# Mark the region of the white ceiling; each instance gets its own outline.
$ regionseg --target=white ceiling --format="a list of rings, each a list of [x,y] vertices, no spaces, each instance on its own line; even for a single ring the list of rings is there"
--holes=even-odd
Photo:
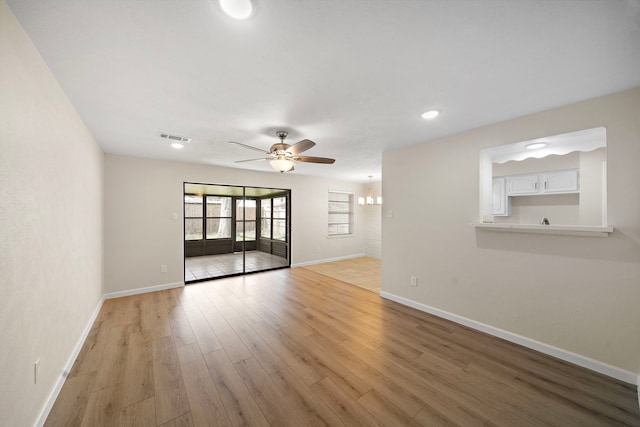
[[[381,152],[640,85],[640,0],[256,0],[256,12],[249,21],[236,21],[222,14],[216,0],[6,0],[104,151],[110,153],[272,171],[267,162],[234,164],[234,160],[254,158],[256,153],[228,143],[230,139],[269,150],[278,129],[288,130],[290,144],[306,137],[318,143],[307,155],[337,158],[335,165],[297,164],[294,174],[326,176],[368,183],[368,174],[380,179]],[[167,133],[194,138],[182,151],[176,151],[158,134]],[[420,113],[432,108],[442,109],[442,116],[432,121],[421,120]]]

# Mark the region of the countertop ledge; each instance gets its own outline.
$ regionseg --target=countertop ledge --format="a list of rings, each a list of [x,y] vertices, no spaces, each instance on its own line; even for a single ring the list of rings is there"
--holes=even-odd
[[[491,223],[471,223],[470,225],[475,228],[480,230],[487,231],[516,232],[524,233],[547,234],[598,237],[608,237],[615,229],[610,226],[595,226],[573,225],[549,225],[527,224]]]

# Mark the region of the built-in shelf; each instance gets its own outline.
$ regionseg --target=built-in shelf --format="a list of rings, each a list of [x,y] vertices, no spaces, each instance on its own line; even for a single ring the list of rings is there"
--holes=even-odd
[[[509,232],[565,235],[599,237],[606,237],[615,230],[613,227],[605,226],[583,226],[561,225],[548,225],[526,224],[492,223],[471,223],[470,225],[480,230],[492,231]]]

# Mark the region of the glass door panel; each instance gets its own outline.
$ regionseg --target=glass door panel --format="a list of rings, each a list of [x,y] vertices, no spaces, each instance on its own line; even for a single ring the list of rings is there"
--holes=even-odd
[[[184,183],[184,219],[185,279],[187,283],[290,266],[289,230],[290,206],[290,190],[207,184]]]

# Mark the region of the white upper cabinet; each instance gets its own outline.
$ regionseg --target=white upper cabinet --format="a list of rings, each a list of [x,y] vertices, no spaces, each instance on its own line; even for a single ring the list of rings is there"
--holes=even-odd
[[[571,193],[579,191],[579,171],[575,169],[573,170],[558,171],[541,173],[540,175],[543,188],[542,189],[544,193]]]
[[[506,177],[498,177],[493,179],[493,202],[492,215],[497,216],[510,216],[510,200],[507,195],[506,188]]]
[[[506,177],[507,195],[512,196],[563,193],[575,193],[579,192],[579,169],[554,171],[531,174],[515,175]]]
[[[507,193],[509,196],[538,194],[539,190],[539,174],[528,174],[524,175],[518,175],[510,176],[506,177],[507,185]]]

